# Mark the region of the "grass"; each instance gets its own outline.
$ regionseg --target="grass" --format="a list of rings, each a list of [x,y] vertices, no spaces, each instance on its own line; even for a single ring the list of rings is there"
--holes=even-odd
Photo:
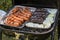
[[[5,10],[7,13],[8,9],[12,6],[12,4],[11,0],[0,0],[0,8],[1,10]],[[39,36],[35,35],[30,35],[32,36],[29,35],[31,40],[34,40],[32,39],[36,36],[38,37],[38,40],[42,40],[46,39],[47,40],[51,40],[51,35],[45,35],[47,36],[43,35],[44,36],[40,35],[37,35]],[[2,40],[15,40],[15,37],[9,36],[4,34],[4,32],[2,32]],[[58,40],[58,33],[56,32],[58,32],[56,27],[55,33],[54,40]],[[8,31],[7,32],[9,35]],[[12,32],[11,31],[11,33],[12,33]],[[27,40],[27,39],[26,38],[26,40]]]

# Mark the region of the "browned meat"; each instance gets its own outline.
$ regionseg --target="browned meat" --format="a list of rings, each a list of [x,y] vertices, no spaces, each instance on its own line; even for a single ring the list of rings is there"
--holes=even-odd
[[[9,15],[6,17],[5,22],[6,25],[12,26],[16,27],[23,24],[24,22],[29,20],[29,19],[32,15],[32,13],[27,9],[29,8],[22,9],[24,8],[16,7],[14,8],[13,8]]]

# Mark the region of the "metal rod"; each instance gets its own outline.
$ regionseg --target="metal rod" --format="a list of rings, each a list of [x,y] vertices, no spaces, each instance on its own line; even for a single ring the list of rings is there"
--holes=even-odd
[[[51,40],[54,40],[54,29],[51,33]]]
[[[2,29],[0,29],[0,40],[2,40]]]

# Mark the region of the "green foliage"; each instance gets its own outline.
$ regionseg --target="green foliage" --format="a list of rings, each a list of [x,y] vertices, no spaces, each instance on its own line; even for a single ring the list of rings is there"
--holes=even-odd
[[[11,0],[0,0],[0,9],[7,11],[12,5],[12,4]]]

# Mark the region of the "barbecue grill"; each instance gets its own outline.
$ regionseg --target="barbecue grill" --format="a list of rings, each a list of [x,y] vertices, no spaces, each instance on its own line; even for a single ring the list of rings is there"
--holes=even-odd
[[[55,22],[51,25],[51,28],[47,29],[36,29],[35,28],[33,32],[33,28],[29,28],[25,27],[20,29],[21,28],[11,27],[10,27],[6,25],[1,25],[0,23],[0,28],[4,30],[10,30],[14,32],[24,33],[31,34],[36,34],[34,35],[40,34],[44,34],[51,33],[51,36],[55,36],[54,35],[54,29],[56,28],[57,24],[58,12],[57,13],[55,18]],[[26,6],[39,8],[49,8],[58,9],[58,7],[57,0],[47,0],[49,1],[43,0],[24,0],[26,1],[20,0],[21,1],[17,0],[13,0],[12,4],[13,2],[13,6],[18,5]],[[54,37],[52,37],[52,39],[50,40],[54,40]],[[39,31],[39,32],[35,32],[38,30]],[[24,29],[24,30],[23,31],[23,29]],[[40,31],[39,30],[42,30]],[[44,32],[44,30],[45,30],[45,31]]]
[[[60,24],[60,2],[59,5],[59,11],[58,22],[58,40],[60,40],[60,28],[59,30],[60,26],[59,28]]]

